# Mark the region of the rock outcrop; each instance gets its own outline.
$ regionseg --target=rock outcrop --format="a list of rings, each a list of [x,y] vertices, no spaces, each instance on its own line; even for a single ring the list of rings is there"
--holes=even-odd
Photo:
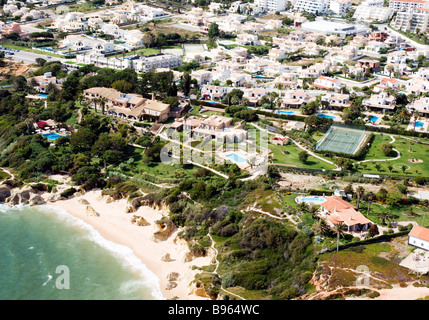
[[[30,204],[35,205],[44,204],[45,202],[42,197],[38,194],[38,192],[31,187],[27,186],[21,189],[15,189],[9,190],[10,192],[10,196],[5,199],[5,202],[11,204],[9,205]],[[8,192],[4,190],[4,195],[8,194]]]
[[[5,202],[7,198],[11,196],[11,190],[9,186],[5,185],[0,185],[0,202]]]
[[[174,261],[173,258],[172,260],[169,253],[166,253],[162,258],[161,256],[161,261],[168,262]]]
[[[160,220],[156,221],[156,224],[159,230],[155,232],[153,236],[155,240],[163,241],[167,239],[172,234],[175,229],[175,225],[172,221],[165,217],[164,217]]]
[[[211,297],[206,292],[204,287],[200,281],[195,280],[191,283],[190,288],[190,293],[191,295],[195,295],[197,296],[211,299]]]
[[[30,195],[33,190],[31,187],[25,187],[22,189],[13,189],[10,196],[5,201],[11,205],[25,204],[28,204],[30,199]]]
[[[91,206],[87,205],[86,208],[86,214],[90,216],[97,216],[97,217],[101,215],[95,211]]]
[[[176,272],[172,272],[167,275],[167,280],[172,281],[177,281],[180,275],[180,274]]]
[[[175,289],[173,288],[177,287],[177,283],[173,281],[169,281],[167,284],[165,289],[168,290]]]
[[[149,225],[149,223],[144,218],[140,216],[134,215],[132,219],[131,220],[132,223],[136,223],[138,227],[139,226],[145,226]]]
[[[29,203],[30,206],[40,205],[45,204],[45,200],[39,195],[37,194],[35,195],[34,195],[30,198]]]
[[[184,263],[191,262],[194,258],[193,254],[191,252],[187,252],[182,258],[182,262]]]
[[[129,201],[126,209],[126,213],[132,213],[137,211],[139,207],[145,204],[145,202],[144,197],[136,197]]]
[[[81,204],[85,205],[89,205],[90,204],[89,201],[88,201],[85,199],[80,199],[77,201]]]

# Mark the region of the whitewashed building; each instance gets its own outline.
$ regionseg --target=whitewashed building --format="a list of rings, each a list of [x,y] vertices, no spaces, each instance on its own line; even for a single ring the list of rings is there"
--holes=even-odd
[[[414,225],[409,234],[408,239],[408,244],[428,251],[429,249],[429,229],[418,225]]]

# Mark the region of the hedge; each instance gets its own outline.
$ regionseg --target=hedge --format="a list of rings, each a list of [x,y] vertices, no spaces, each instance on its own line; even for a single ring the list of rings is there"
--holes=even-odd
[[[385,234],[371,238],[360,241],[354,242],[349,243],[344,245],[340,245],[338,248],[340,250],[346,249],[352,247],[356,247],[356,246],[372,244],[372,243],[385,242],[397,237],[403,236],[409,234],[410,230],[404,230],[406,231],[402,231],[390,234]],[[336,246],[335,244],[332,248],[328,248],[325,250],[323,250],[323,252],[336,251]]]

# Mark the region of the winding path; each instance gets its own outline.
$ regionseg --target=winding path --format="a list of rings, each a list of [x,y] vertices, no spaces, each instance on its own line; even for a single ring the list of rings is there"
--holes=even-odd
[[[1,168],[0,169],[1,170],[5,172],[10,175],[12,179],[15,179],[15,175],[7,169],[3,167]]]
[[[383,159],[369,159],[356,162],[355,164],[358,164],[366,162],[371,162],[376,161],[380,162],[389,161],[397,160],[401,157],[401,153],[396,149],[393,148],[392,150],[396,152],[397,152],[397,156],[395,158]],[[392,135],[390,135],[391,139],[393,140],[388,143],[392,144],[396,141],[395,137]]]
[[[211,273],[215,274],[219,274],[217,272],[217,270],[219,266],[219,262],[217,259],[218,254],[218,250],[215,247],[215,242],[212,237],[209,229],[208,235],[211,241],[211,247],[214,251],[215,253],[215,257],[214,257],[216,264],[215,270]],[[242,300],[246,300],[246,299],[240,296],[225,289],[221,283],[221,289],[225,292],[238,298]]]

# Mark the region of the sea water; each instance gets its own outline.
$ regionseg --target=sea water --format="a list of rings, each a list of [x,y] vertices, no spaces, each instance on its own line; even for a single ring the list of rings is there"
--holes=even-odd
[[[138,299],[147,300],[163,299],[156,276],[148,270],[129,248],[114,243],[103,238],[97,231],[87,224],[70,215],[63,209],[48,205],[35,207],[21,206],[11,207],[0,203],[0,300],[68,300],[72,299],[81,300],[91,299],[104,300],[134,300]]]

